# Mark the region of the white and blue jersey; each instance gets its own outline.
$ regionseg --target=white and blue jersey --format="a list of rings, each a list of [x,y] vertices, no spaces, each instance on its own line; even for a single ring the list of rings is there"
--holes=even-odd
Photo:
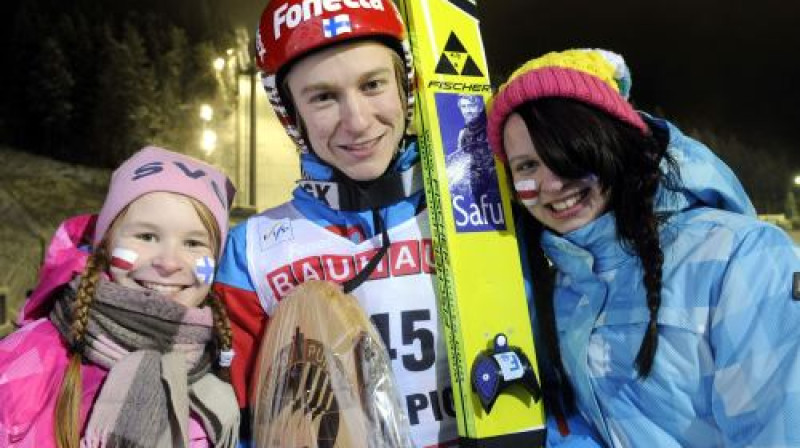
[[[297,187],[290,202],[254,216],[232,229],[224,257],[221,262],[215,288],[223,297],[232,322],[236,355],[232,368],[232,380],[242,409],[252,408],[250,394],[253,381],[251,377],[261,337],[277,304],[296,285],[310,279],[319,279],[342,283],[353,278],[382,245],[381,232],[376,232],[372,211],[343,211],[327,205],[332,200],[315,191]],[[433,265],[430,233],[422,189],[420,189],[409,196],[379,210],[391,243],[386,254],[365,282],[352,291],[383,337],[389,352],[396,381],[411,427],[411,437],[417,447],[438,447],[455,446],[458,438],[444,341],[440,331],[433,281]],[[311,154],[301,155],[305,177],[317,181],[328,181],[331,175],[330,168]],[[402,152],[392,169],[405,171],[413,168],[419,158],[414,145]]]

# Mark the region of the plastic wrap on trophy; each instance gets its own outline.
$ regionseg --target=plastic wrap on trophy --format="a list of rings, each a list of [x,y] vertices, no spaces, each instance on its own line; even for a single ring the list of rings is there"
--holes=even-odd
[[[306,448],[380,448],[411,447],[408,422],[399,401],[388,355],[378,333],[354,297],[343,293],[336,285],[320,281],[309,281],[299,286],[281,302],[272,316],[259,353],[255,374],[253,436],[255,447]]]

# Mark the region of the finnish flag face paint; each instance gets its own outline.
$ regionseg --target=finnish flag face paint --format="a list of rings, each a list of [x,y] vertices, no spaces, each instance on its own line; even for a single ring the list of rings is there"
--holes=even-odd
[[[112,255],[110,265],[114,267],[122,270],[129,271],[133,268],[138,257],[137,253],[131,250],[119,247],[112,250]]]
[[[528,179],[515,182],[514,186],[520,200],[527,207],[535,206],[538,202],[539,190],[536,181],[532,179]]]
[[[207,285],[211,285],[214,279],[215,263],[214,258],[207,256],[197,259],[195,265],[195,275],[199,282]]]

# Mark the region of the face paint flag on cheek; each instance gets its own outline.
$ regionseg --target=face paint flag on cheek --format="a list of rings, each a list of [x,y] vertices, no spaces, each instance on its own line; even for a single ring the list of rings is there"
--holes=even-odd
[[[204,257],[197,259],[195,265],[195,274],[198,280],[202,283],[208,285],[212,284],[214,277],[215,263],[214,259],[208,256],[204,256]]]
[[[137,253],[131,250],[123,248],[118,247],[113,250],[110,264],[113,267],[127,271],[131,270],[134,266],[135,262],[138,257]]]
[[[517,181],[514,185],[519,198],[524,205],[528,207],[538,204],[538,199],[539,193],[537,184],[535,180],[529,179],[531,180],[523,180]]]

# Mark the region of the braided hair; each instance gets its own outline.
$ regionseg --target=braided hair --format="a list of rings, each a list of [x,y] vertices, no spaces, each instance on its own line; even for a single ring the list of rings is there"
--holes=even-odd
[[[655,212],[654,203],[657,190],[660,185],[667,191],[675,191],[679,182],[675,162],[666,151],[669,136],[666,130],[651,125],[651,134],[645,135],[638,129],[584,103],[564,98],[542,98],[522,104],[515,110],[525,123],[535,148],[543,163],[558,176],[568,179],[580,179],[592,174],[596,176],[603,192],[609,195],[608,210],[614,213],[618,237],[624,246],[641,260],[649,319],[647,328],[634,363],[640,378],[646,378],[651,372],[658,343],[657,318],[661,302],[662,276],[664,257],[659,238],[658,228],[669,216]],[[560,355],[553,300],[555,271],[544,254],[540,244],[543,226],[528,213],[523,213],[521,217],[526,234],[527,251],[532,271],[536,308],[545,348],[556,369],[556,377],[565,392],[565,401],[572,406],[572,391],[565,379],[563,363]]]
[[[69,362],[61,386],[57,400],[54,421],[57,446],[61,448],[78,448],[79,444],[80,420],[80,405],[82,394],[82,381],[80,367],[82,362],[89,317],[90,306],[95,296],[96,287],[102,273],[108,269],[110,259],[104,245],[102,245],[90,255],[76,294],[76,304],[70,331],[72,342],[69,349]]]
[[[61,448],[79,448],[80,438],[80,408],[82,393],[82,381],[80,368],[84,354],[90,309],[101,274],[109,269],[110,259],[108,251],[109,235],[113,235],[119,222],[127,212],[127,206],[119,213],[110,226],[103,240],[88,258],[76,295],[76,305],[73,309],[72,320],[70,332],[69,361],[61,386],[57,400],[54,421],[57,446]],[[224,351],[230,351],[232,347],[232,333],[227,311],[217,295],[211,290],[202,304],[210,307],[213,316],[215,333],[215,344],[218,356]],[[194,198],[188,197],[205,228],[209,232],[214,258],[218,260],[221,244],[221,233],[216,220],[208,208]],[[226,382],[230,382],[229,366],[218,366],[217,376]]]
[[[232,332],[228,315],[224,305],[212,288],[202,304],[210,307],[213,315],[217,353],[220,360],[223,352],[232,351]],[[208,208],[194,198],[188,198],[192,204],[205,228],[207,229],[211,238],[211,245],[215,259],[219,259],[220,254],[219,250],[221,246],[221,233],[219,227],[215,218]],[[227,382],[230,382],[230,376],[229,365],[218,364],[217,376]]]
[[[203,304],[209,306],[213,314],[216,337],[216,344],[218,348],[219,356],[224,352],[232,350],[232,332],[227,311],[225,306],[216,292],[212,289]],[[230,374],[230,367],[219,362],[218,367],[217,376],[230,384],[231,379]]]

